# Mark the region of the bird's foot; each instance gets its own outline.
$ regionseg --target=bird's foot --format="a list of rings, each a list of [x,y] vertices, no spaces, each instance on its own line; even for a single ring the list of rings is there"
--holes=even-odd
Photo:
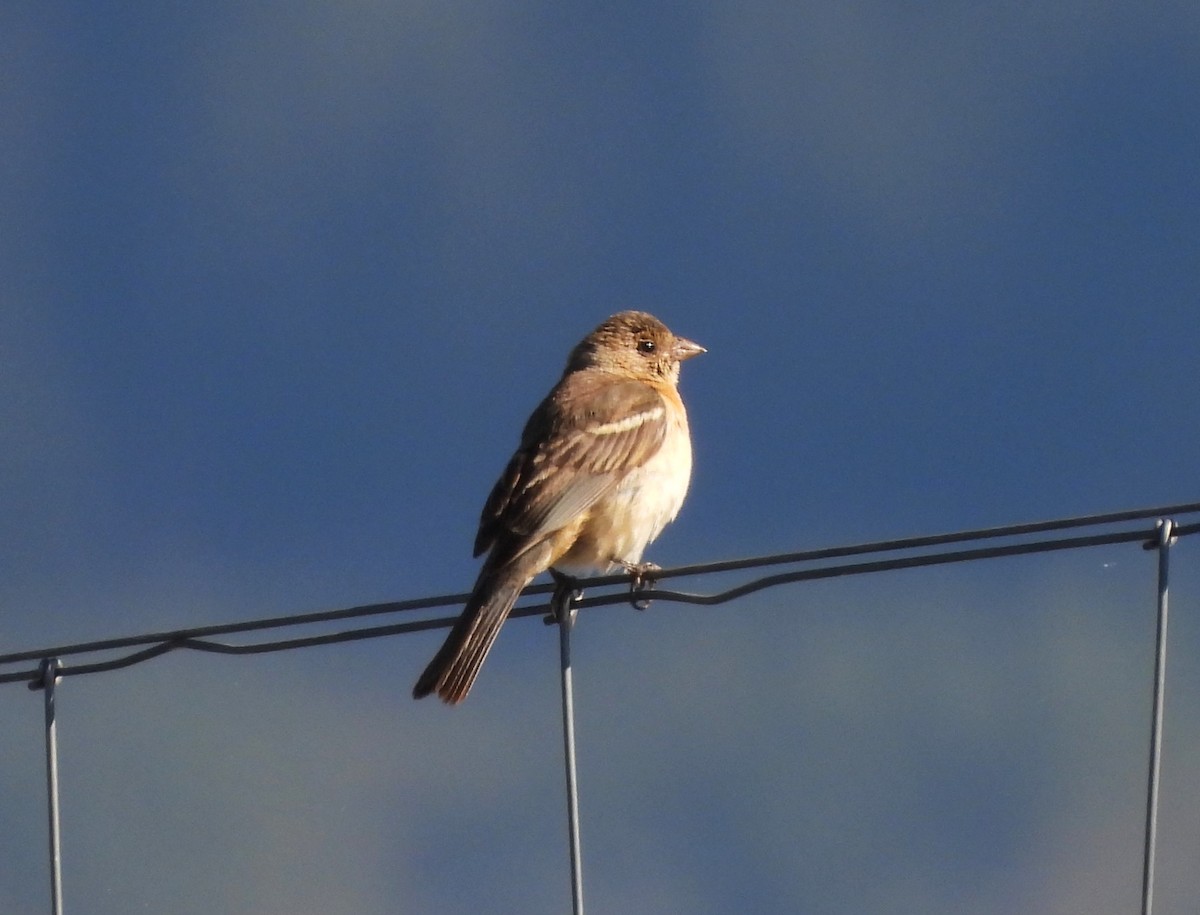
[[[571,607],[574,602],[582,598],[584,592],[579,587],[579,580],[550,567],[549,572],[556,586],[551,599],[551,614],[544,619],[547,624],[553,624],[558,623],[564,614],[571,612]]]
[[[662,567],[652,562],[631,563],[623,560],[616,561],[632,578],[630,588],[631,593],[630,602],[634,608],[643,611],[649,608],[652,599],[645,594],[653,590],[656,578],[655,573],[660,572]]]

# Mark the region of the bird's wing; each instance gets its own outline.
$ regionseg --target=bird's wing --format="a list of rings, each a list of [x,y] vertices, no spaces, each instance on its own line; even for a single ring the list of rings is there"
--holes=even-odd
[[[536,410],[524,428],[521,445],[493,489],[484,508],[475,545],[476,556],[503,542],[515,554],[569,523],[610,490],[631,470],[643,465],[660,449],[668,427],[666,401],[652,386],[638,381],[619,379],[608,373],[581,371],[567,375]]]

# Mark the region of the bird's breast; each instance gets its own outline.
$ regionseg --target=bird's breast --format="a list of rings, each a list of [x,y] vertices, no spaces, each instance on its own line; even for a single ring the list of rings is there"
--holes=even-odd
[[[692,468],[692,452],[686,414],[681,409],[675,412],[671,424],[659,450],[641,466],[627,471],[610,493],[593,505],[573,546],[554,565],[560,569],[606,571],[616,562],[639,563],[646,547],[679,512],[687,492]]]

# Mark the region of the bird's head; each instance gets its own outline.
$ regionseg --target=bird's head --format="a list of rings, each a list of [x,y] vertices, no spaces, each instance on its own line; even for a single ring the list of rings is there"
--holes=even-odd
[[[647,380],[665,379],[677,384],[681,362],[706,351],[704,347],[674,334],[658,319],[648,313],[637,311],[624,311],[610,317],[584,338],[572,351],[566,366],[567,372],[588,368],[597,368]]]

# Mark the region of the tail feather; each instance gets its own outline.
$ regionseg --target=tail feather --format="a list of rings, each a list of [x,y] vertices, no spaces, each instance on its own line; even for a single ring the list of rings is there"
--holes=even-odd
[[[434,692],[447,703],[456,704],[466,698],[503,624],[524,588],[543,569],[528,556],[495,568],[485,565],[461,616],[414,686],[413,695],[417,700]]]

